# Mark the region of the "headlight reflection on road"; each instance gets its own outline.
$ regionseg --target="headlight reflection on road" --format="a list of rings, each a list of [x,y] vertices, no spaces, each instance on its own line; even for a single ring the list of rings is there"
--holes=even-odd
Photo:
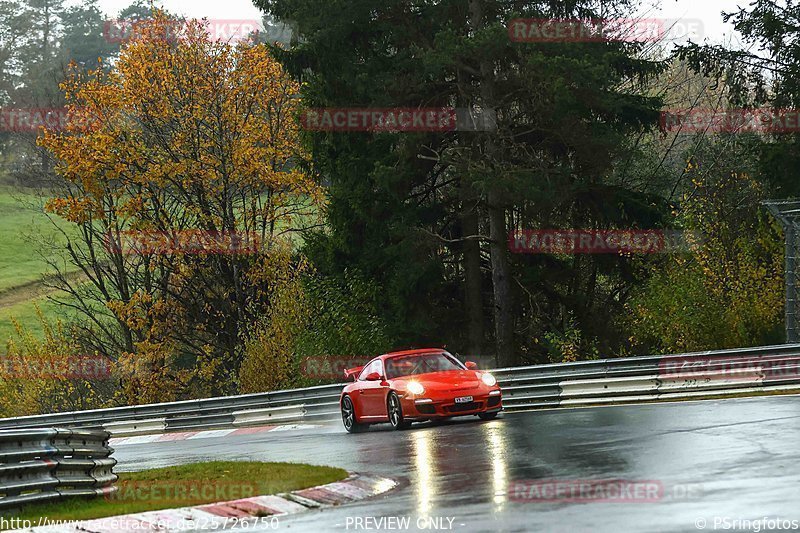
[[[507,447],[502,425],[495,423],[491,423],[482,425],[483,430],[486,435],[487,446],[491,461],[493,498],[495,512],[502,512],[507,501],[508,477],[506,458]]]
[[[418,516],[424,517],[428,516],[433,506],[432,498],[435,493],[435,487],[433,487],[436,462],[433,456],[431,448],[432,445],[429,431],[415,431],[411,433],[416,469],[418,478],[416,483],[417,495],[417,510]]]

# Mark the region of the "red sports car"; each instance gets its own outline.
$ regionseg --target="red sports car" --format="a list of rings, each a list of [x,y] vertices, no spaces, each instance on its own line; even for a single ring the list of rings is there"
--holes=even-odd
[[[443,349],[423,349],[391,353],[379,356],[364,366],[345,371],[345,378],[355,381],[345,387],[339,400],[345,429],[351,433],[360,431],[372,424],[389,423],[396,429],[407,429],[413,422],[446,419],[457,416],[476,415],[485,420],[493,419],[502,409],[502,394],[496,380],[490,373],[477,370],[477,364],[470,362],[463,364]]]

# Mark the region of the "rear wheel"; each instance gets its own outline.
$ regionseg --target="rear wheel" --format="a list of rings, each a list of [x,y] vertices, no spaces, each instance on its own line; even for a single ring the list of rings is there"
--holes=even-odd
[[[483,413],[479,413],[478,415],[480,419],[485,420],[492,420],[496,418],[498,414],[497,410],[496,412]]]
[[[342,417],[345,428],[349,433],[355,433],[360,432],[366,429],[368,425],[358,423],[356,420],[355,410],[351,399],[349,396],[345,396],[342,400],[341,407]]]
[[[402,407],[399,398],[395,392],[390,392],[388,399],[387,406],[390,423],[394,429],[399,430],[406,429],[411,426],[411,422],[404,419],[402,411]]]

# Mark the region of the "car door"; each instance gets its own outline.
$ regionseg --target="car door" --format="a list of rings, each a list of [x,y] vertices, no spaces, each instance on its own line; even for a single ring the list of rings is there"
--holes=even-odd
[[[387,397],[390,385],[386,382],[384,368],[382,360],[378,359],[370,364],[369,372],[364,376],[374,373],[378,373],[383,379],[376,381],[365,381],[362,385],[362,400],[363,404],[373,420],[388,420]]]
[[[358,386],[353,399],[359,414],[359,418],[368,419],[375,416],[369,401],[370,395],[365,392],[374,387],[374,382],[367,381],[366,377],[374,371],[376,360],[367,364],[357,378]]]

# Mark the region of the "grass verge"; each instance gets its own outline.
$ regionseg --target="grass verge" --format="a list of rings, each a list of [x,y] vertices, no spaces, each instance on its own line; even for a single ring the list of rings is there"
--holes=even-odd
[[[18,340],[16,331],[12,319],[17,321],[36,337],[40,339],[44,337],[44,328],[36,309],[37,304],[43,315],[55,325],[58,319],[67,320],[69,316],[62,307],[45,297],[41,297],[27,302],[22,302],[6,308],[0,308],[0,348],[4,348],[7,341],[11,338]]]
[[[264,495],[270,495],[313,487],[342,480],[349,476],[344,469],[300,464],[248,462],[207,462],[171,467],[132,473],[121,473],[117,484],[121,490],[116,494],[105,498],[85,499],[74,499],[53,503],[28,506],[15,513],[5,513],[7,517],[37,522],[42,518],[53,520],[89,520],[143,512],[206,504]]]
[[[38,280],[42,273],[50,272],[50,267],[40,254],[64,247],[66,241],[55,226],[51,223],[43,209],[44,200],[36,192],[0,186],[0,291],[5,290]],[[65,223],[58,224],[68,232],[72,229]]]

